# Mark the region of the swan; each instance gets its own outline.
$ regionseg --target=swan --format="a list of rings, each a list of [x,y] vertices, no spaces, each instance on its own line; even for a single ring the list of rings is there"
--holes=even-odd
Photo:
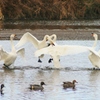
[[[57,37],[55,34],[51,35],[52,36],[46,35],[45,35],[43,40],[41,41],[40,41],[30,33],[28,32],[26,32],[19,41],[16,45],[15,47],[18,48],[28,42],[31,42],[36,49],[40,49],[48,46],[53,43],[50,42],[51,38],[53,42],[55,42]],[[39,62],[43,62],[39,59],[44,56],[42,55],[40,55],[38,61]],[[49,41],[49,43],[46,42]]]
[[[15,34],[11,34],[10,38],[11,44],[11,52],[7,52],[2,48],[4,47],[0,46],[0,60],[3,60],[4,61],[4,65],[3,63],[4,67],[5,67],[9,69],[12,68],[14,68],[14,66],[13,66],[18,54],[23,57],[24,57],[25,50],[23,49],[25,48],[22,48],[18,50],[15,49],[13,42],[13,40],[15,36]]]
[[[95,49],[97,44],[98,36],[96,33],[92,33],[93,38],[94,36],[95,41],[92,47],[94,49]]]
[[[90,53],[88,57],[90,61],[94,67],[93,69],[98,68],[100,68],[100,49],[97,53],[97,51],[94,51],[96,52],[90,51]],[[98,35],[94,33],[92,33],[93,38],[94,36],[95,41],[92,47],[94,50],[97,44],[98,36]]]
[[[39,50],[38,50],[34,53],[35,55],[35,57],[37,57],[43,54],[46,54],[51,55],[52,59],[53,58],[54,67],[59,68],[60,67],[60,63],[59,60],[60,56],[71,55],[81,53],[87,51],[95,52],[94,51],[91,47],[84,46],[74,45],[57,45],[53,46],[53,45],[48,46],[50,47],[43,48]]]

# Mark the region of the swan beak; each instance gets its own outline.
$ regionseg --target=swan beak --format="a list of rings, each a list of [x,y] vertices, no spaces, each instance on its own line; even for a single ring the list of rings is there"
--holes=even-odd
[[[56,45],[52,42],[51,41],[51,45],[55,46]]]
[[[14,33],[14,38],[17,39],[18,39],[17,35],[15,34]]]
[[[11,37],[15,37],[16,35],[17,34],[12,34]]]
[[[16,36],[16,34],[14,34],[14,39]]]

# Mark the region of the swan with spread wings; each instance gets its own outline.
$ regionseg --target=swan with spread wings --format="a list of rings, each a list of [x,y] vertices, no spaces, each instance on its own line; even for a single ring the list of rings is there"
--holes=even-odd
[[[55,42],[57,37],[56,36],[55,34],[51,35],[52,36],[46,35],[44,36],[43,40],[39,40],[29,32],[26,32],[21,38],[18,43],[17,43],[15,47],[18,48],[27,43],[28,42],[32,43],[35,48],[39,50],[40,49],[44,48],[50,45],[51,43],[52,45],[51,39],[54,43]],[[38,61],[39,62],[43,62],[39,59],[41,58],[45,55],[40,55]]]
[[[0,46],[0,60],[3,60],[4,61],[4,65],[3,63],[4,67],[10,68],[14,68],[14,63],[17,57],[17,55],[19,55],[23,57],[24,57],[25,51],[25,49],[23,48],[16,50],[14,45],[13,40],[15,36],[15,34],[11,34],[10,38],[11,44],[11,52],[8,52],[4,50],[2,46]]]

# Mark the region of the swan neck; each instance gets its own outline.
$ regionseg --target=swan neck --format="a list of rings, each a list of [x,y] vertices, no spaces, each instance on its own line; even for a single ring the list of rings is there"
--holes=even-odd
[[[55,42],[57,38],[55,34],[53,37],[53,41]]]
[[[14,51],[15,51],[14,42],[13,44],[13,39],[11,37],[10,41],[11,39],[11,50]]]
[[[93,45],[92,48],[95,48],[97,44],[98,37],[95,37],[95,40]]]

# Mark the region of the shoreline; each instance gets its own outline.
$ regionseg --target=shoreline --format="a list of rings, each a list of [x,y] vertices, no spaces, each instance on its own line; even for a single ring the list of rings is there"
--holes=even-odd
[[[22,36],[24,33],[29,32],[34,35],[37,39],[42,40],[43,38],[46,34],[50,35],[55,34],[57,35],[57,40],[94,40],[94,39],[91,35],[91,33],[97,33],[98,35],[98,37],[100,37],[99,34],[100,36],[100,30],[98,29],[87,29],[89,28],[81,29],[72,29],[68,28],[70,29],[33,29],[35,30],[29,29],[4,29],[0,30],[0,40],[9,40],[10,35],[12,34],[16,34],[18,36],[14,39],[17,40],[19,40]],[[100,39],[100,38],[97,38],[99,39]]]

